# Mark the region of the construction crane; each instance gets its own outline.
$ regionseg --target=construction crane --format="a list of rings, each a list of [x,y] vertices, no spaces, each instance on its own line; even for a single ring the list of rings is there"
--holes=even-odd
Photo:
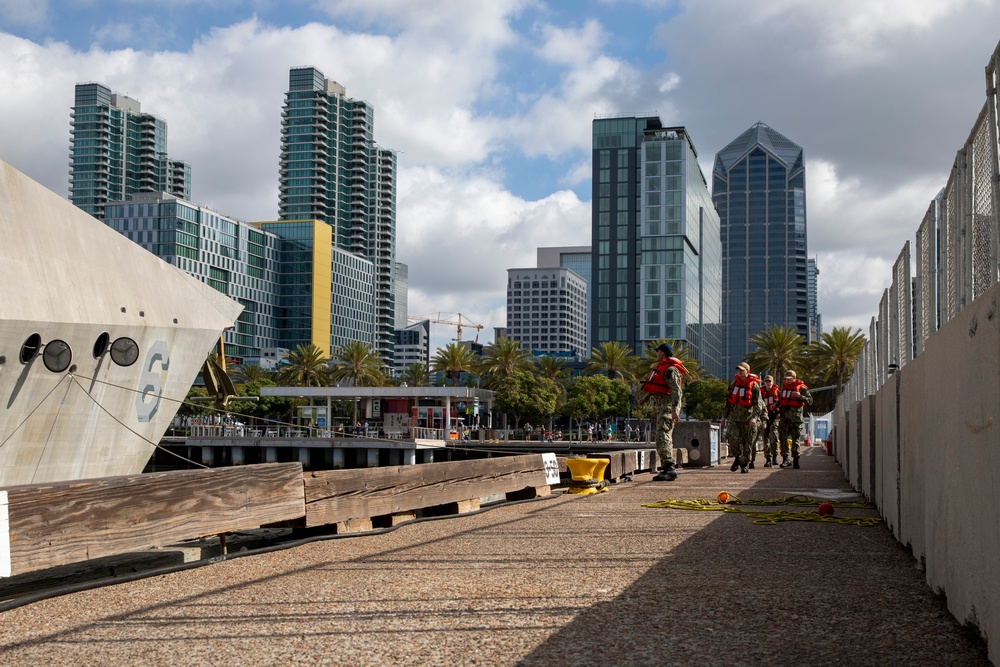
[[[407,320],[412,322],[423,321],[429,321],[435,323],[453,325],[457,327],[457,332],[456,341],[462,342],[462,333],[463,327],[475,329],[478,337],[478,332],[482,330],[485,326],[472,323],[467,320],[462,321],[464,316],[460,313],[456,314],[456,319],[446,319],[442,317],[442,313],[437,313],[437,317],[429,316],[408,316]]]

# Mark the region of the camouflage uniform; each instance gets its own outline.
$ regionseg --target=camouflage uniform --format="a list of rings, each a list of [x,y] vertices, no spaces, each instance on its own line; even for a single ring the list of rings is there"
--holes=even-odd
[[[772,385],[774,397],[774,402],[773,407],[768,409],[767,414],[767,423],[764,427],[762,436],[763,442],[763,448],[766,459],[777,464],[780,418],[777,403],[778,385]],[[766,405],[767,403],[766,396],[767,390],[765,385],[762,390]]]
[[[726,402],[723,412],[723,417],[727,425],[727,440],[733,453],[739,460],[741,466],[746,467],[753,458],[757,428],[749,426],[751,419],[756,419],[759,425],[765,417],[766,411],[761,395],[759,383],[755,381],[752,386],[751,397],[751,406],[745,406]],[[727,393],[727,397],[733,393],[734,382]]]
[[[665,373],[665,379],[670,390],[669,394],[658,393],[650,394],[650,398],[656,415],[656,448],[662,466],[666,468],[675,466],[672,439],[672,434],[675,424],[672,415],[680,413],[682,404],[682,386],[680,372],[672,368]]]
[[[776,462],[778,454],[779,433],[781,420],[777,411],[768,412],[768,422],[765,426],[763,436],[763,448],[766,458],[769,458],[772,462]]]
[[[795,466],[798,467],[799,451],[799,441],[804,421],[804,406],[796,406],[782,405],[779,409],[780,419],[779,436],[780,448],[784,466],[790,452]],[[803,383],[798,389],[801,402],[808,406],[812,401],[811,394]],[[781,388],[783,393],[789,385],[786,378],[786,382]]]

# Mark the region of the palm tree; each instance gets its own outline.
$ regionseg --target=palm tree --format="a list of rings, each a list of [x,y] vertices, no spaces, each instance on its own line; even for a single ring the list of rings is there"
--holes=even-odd
[[[550,355],[546,355],[535,358],[534,372],[538,375],[547,378],[556,382],[559,386],[564,388],[569,381],[570,371],[565,360],[561,358]]]
[[[836,395],[840,395],[845,377],[849,377],[853,371],[854,365],[863,350],[866,340],[860,329],[852,329],[848,327],[835,327],[830,333],[822,333],[821,340],[815,342],[807,348],[807,353],[815,365],[816,370],[834,378],[836,387]]]
[[[429,382],[429,373],[426,365],[418,362],[415,362],[408,365],[400,376],[400,380],[408,386],[428,386]]]
[[[361,341],[351,341],[336,349],[331,360],[330,375],[331,379],[336,382],[346,382],[356,387],[367,386],[380,386],[385,378],[382,372],[382,359],[374,352],[369,344]]]
[[[800,371],[805,350],[802,337],[792,326],[773,325],[765,331],[751,336],[748,342],[756,348],[745,359],[753,371],[758,374],[764,370],[771,370],[778,383],[783,376],[786,370],[793,370]]]
[[[609,341],[600,344],[600,346],[592,349],[591,358],[587,363],[584,369],[585,374],[605,373],[609,379],[615,379],[620,373],[628,368],[629,360],[634,356],[630,347],[618,341]]]
[[[530,370],[530,353],[522,347],[519,341],[511,338],[504,337],[486,347],[481,358],[475,366],[483,380],[484,387],[494,388],[502,384],[505,379],[518,372]]]
[[[329,379],[328,359],[325,352],[313,343],[301,344],[287,356],[287,364],[278,371],[278,381],[287,386],[328,386]]]
[[[471,371],[474,363],[474,356],[469,348],[453,342],[442,348],[438,348],[431,362],[431,370],[444,372],[452,382],[456,386],[461,373]]]
[[[239,367],[236,374],[238,381],[243,384],[256,383],[263,379],[272,379],[272,372],[265,370],[258,364],[246,364]]]

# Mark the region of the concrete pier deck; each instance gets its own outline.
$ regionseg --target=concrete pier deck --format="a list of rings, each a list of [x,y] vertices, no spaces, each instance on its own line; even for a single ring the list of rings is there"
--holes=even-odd
[[[200,568],[45,600],[0,614],[0,664],[263,665],[726,665],[989,665],[986,644],[973,629],[961,627],[927,585],[917,563],[882,523],[873,527],[794,521],[757,526],[744,514],[642,507],[667,498],[714,499],[721,489],[745,499],[805,495],[835,499],[854,497],[839,467],[818,447],[806,450],[800,470],[758,468],[748,474],[730,473],[728,465],[683,470],[675,483],[653,482],[649,473],[591,496],[562,495],[442,520],[414,522],[385,533],[318,541],[286,550],[237,558]],[[836,509],[836,516],[878,516],[874,509]],[[753,508],[798,511],[795,507]]]

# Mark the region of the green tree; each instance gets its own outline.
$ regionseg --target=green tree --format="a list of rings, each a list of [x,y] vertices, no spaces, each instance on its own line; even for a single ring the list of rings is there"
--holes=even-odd
[[[264,369],[258,364],[245,364],[238,367],[234,378],[237,382],[244,383],[252,383],[257,382],[263,379],[271,379],[273,374],[269,371]]]
[[[570,371],[565,360],[561,358],[550,355],[544,355],[534,359],[535,366],[533,371],[538,375],[554,381],[561,387],[565,388],[569,381],[570,375]]]
[[[183,416],[201,416],[216,412],[212,407],[212,403],[208,399],[208,391],[202,387],[192,386],[189,390],[185,400],[178,409],[177,414]]]
[[[821,336],[821,340],[813,343],[807,348],[806,353],[812,363],[815,371],[822,374],[827,381],[833,380],[836,388],[835,397],[841,393],[845,378],[849,377],[853,372],[854,366],[864,347],[866,340],[860,329],[852,329],[848,327],[836,327],[830,332],[824,332]]]
[[[258,397],[258,401],[232,401],[229,405],[229,410],[234,413],[260,419],[281,420],[288,418],[294,413],[295,406],[304,403],[299,399],[293,399],[285,397],[261,396],[261,387],[277,386],[276,382],[268,378],[262,378],[258,380],[237,385],[237,394],[242,397]]]
[[[283,385],[300,387],[319,386],[329,386],[329,376],[328,359],[326,353],[314,344],[301,344],[293,351],[288,354],[287,364],[278,371],[278,382]]]
[[[442,348],[438,348],[431,362],[431,370],[443,372],[450,380],[453,386],[457,385],[462,372],[472,372],[474,365],[474,356],[469,348],[453,342]]]
[[[607,341],[592,349],[591,357],[584,369],[584,374],[591,374],[604,373],[609,379],[614,379],[625,370],[629,368],[630,361],[633,356],[631,348],[619,341]]]
[[[400,380],[407,385],[413,387],[429,385],[429,373],[425,364],[415,362],[410,364],[406,367],[401,375]]]
[[[367,386],[382,386],[385,377],[382,371],[382,359],[372,349],[369,344],[361,341],[350,341],[334,351],[330,367],[330,379],[335,382],[345,382],[352,386],[360,387]]]
[[[755,349],[744,358],[750,366],[753,373],[760,375],[765,371],[771,371],[777,383],[781,382],[786,371],[791,369],[801,373],[805,348],[802,337],[791,326],[773,325],[765,331],[754,335],[748,341]]]
[[[512,338],[504,337],[489,345],[484,349],[482,358],[476,363],[476,368],[483,382],[483,386],[490,389],[500,386],[505,379],[516,373],[526,371],[531,368],[530,353],[522,347],[520,342]]]
[[[535,375],[528,371],[517,371],[505,378],[502,384],[495,388],[494,409],[505,416],[509,415],[514,418],[515,427],[518,427],[523,419],[537,424],[550,419],[555,413],[561,390],[554,381]]]
[[[579,378],[568,387],[566,402],[563,407],[563,414],[571,420],[570,426],[572,429],[572,420],[576,419],[579,427],[584,419],[600,419],[626,415],[629,404],[629,387],[627,382],[621,378],[613,379],[603,375],[592,375]]]
[[[699,420],[711,421],[720,419],[727,398],[728,383],[724,380],[716,378],[697,379],[685,384],[683,398],[683,411],[688,417]]]

